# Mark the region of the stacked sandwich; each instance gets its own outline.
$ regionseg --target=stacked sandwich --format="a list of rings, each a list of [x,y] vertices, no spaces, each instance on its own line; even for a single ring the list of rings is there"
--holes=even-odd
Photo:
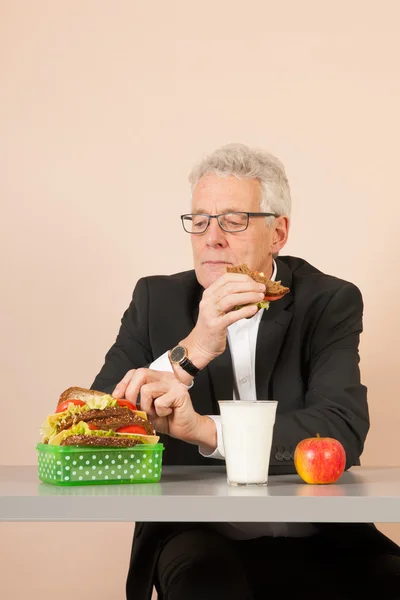
[[[40,430],[43,443],[51,445],[64,445],[106,447],[132,447],[138,444],[157,444],[159,437],[148,420],[145,412],[136,410],[135,405],[126,400],[118,400],[102,392],[76,387],[70,387],[64,392],[59,399],[55,413],[47,417]]]
[[[255,271],[251,271],[246,264],[239,265],[226,268],[227,272],[232,273],[238,273],[247,275],[257,282],[265,284],[266,288],[265,296],[263,300],[257,303],[259,309],[263,308],[267,310],[269,309],[269,303],[280,299],[290,292],[289,288],[281,284],[281,281],[272,281],[261,272]],[[236,306],[236,310],[242,308],[242,306]]]

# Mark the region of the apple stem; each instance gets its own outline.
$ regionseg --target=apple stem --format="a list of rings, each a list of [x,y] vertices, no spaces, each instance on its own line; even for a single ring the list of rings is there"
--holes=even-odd
[[[317,438],[320,438],[320,434],[318,432],[316,435]]]

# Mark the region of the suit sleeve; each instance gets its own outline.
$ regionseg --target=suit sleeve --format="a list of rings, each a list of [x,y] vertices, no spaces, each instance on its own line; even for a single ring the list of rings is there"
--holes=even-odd
[[[120,328],[115,342],[107,353],[103,366],[92,384],[91,388],[111,394],[116,385],[130,369],[148,366],[153,359],[149,338],[148,327],[148,287],[146,279],[142,278],[137,283],[132,295],[132,299],[128,308],[123,315]]]
[[[292,452],[299,441],[307,437],[313,437],[317,434],[338,439],[345,448],[347,459],[346,468],[359,464],[359,460],[369,428],[369,417],[366,387],[360,383],[359,356],[359,338],[362,331],[363,299],[358,288],[349,283],[339,289],[331,298],[323,311],[311,336],[308,376],[308,383],[305,395],[305,405],[303,409],[276,416],[273,446]],[[273,464],[277,464],[276,457],[273,453],[271,460]]]

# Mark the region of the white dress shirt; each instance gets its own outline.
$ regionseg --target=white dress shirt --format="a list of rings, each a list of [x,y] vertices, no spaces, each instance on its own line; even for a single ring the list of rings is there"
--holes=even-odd
[[[260,309],[251,319],[242,319],[229,326],[227,330],[227,338],[232,359],[234,388],[233,389],[233,399],[242,400],[253,400],[257,397],[255,377],[255,359],[256,343],[259,325],[263,315],[264,309]],[[311,535],[315,532],[315,528],[309,524],[283,523],[213,523],[213,527],[233,539],[248,539],[267,535],[272,536],[286,536],[297,537]],[[221,419],[220,415],[208,415],[214,420],[217,430],[217,447],[213,453],[207,455],[199,447],[199,452],[204,456],[210,458],[223,459],[225,456],[222,436]],[[164,371],[173,371],[167,352],[153,362],[149,368]],[[271,280],[275,280],[277,272],[277,266],[274,260]]]

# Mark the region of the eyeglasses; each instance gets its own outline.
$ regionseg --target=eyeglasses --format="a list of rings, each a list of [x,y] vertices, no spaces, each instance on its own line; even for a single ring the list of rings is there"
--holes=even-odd
[[[187,214],[181,215],[182,224],[185,231],[191,234],[202,234],[207,230],[210,224],[210,220],[213,218],[217,219],[218,224],[223,231],[231,233],[245,231],[248,227],[250,217],[277,217],[278,215],[274,213],[250,212],[230,212],[216,215],[200,214]]]

